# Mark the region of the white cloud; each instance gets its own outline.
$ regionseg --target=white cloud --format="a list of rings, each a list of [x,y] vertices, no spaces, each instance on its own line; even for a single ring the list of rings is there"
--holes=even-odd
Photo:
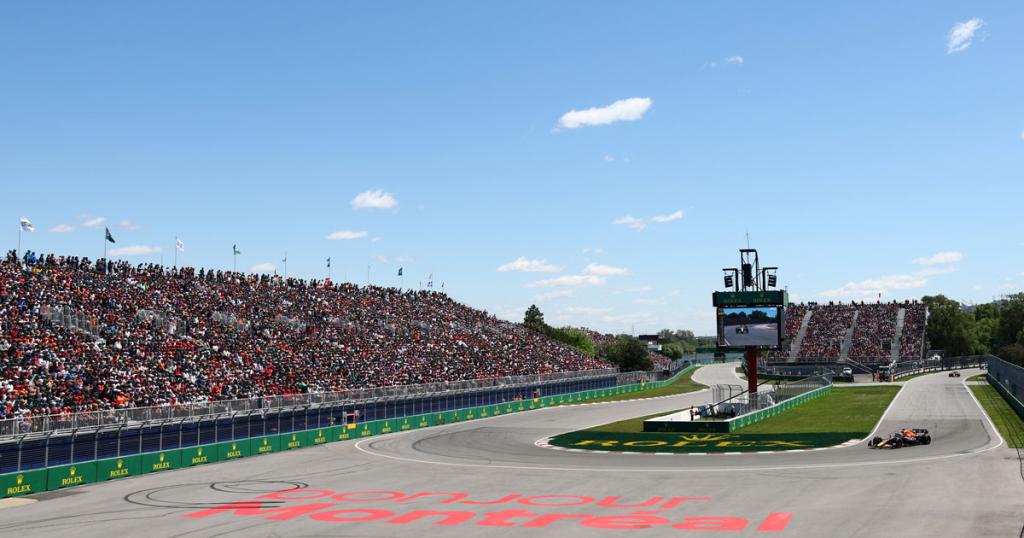
[[[129,220],[123,220],[119,222],[118,226],[123,229],[128,230],[137,230],[141,226]]]
[[[350,201],[353,208],[358,209],[368,208],[385,209],[393,208],[398,205],[397,199],[391,194],[380,189],[376,190],[370,190],[359,194]]]
[[[272,273],[276,271],[276,266],[271,263],[258,263],[260,264],[253,265],[250,269],[251,272],[256,273]]]
[[[926,278],[915,275],[892,275],[855,282],[850,282],[838,288],[824,291],[819,294],[823,297],[833,299],[847,298],[852,299],[864,299],[873,297],[877,298],[880,294],[886,297],[890,290],[900,290],[920,288],[925,286],[928,282]]]
[[[725,61],[727,64],[738,65],[742,65],[744,62],[743,56],[735,55],[726,58]]]
[[[614,156],[609,155],[605,155],[602,159],[606,162],[613,162],[616,160]]]
[[[533,299],[537,301],[544,301],[571,296],[574,294],[574,290],[570,288],[562,288],[535,295]]]
[[[397,263],[413,263],[415,262],[415,258],[411,257],[403,256],[397,256],[393,258],[393,261]]]
[[[389,261],[389,257],[384,255],[378,255],[377,258],[381,263],[388,263]]]
[[[623,225],[634,230],[641,231],[647,226],[643,219],[635,218],[627,214],[626,216],[613,220],[612,224],[619,225]]]
[[[591,315],[604,313],[610,311],[610,308],[594,307],[572,306],[568,306],[563,309],[564,312],[571,314],[586,314]]]
[[[578,111],[574,109],[564,114],[559,121],[559,126],[569,129],[573,129],[583,126],[605,125],[620,121],[633,121],[641,119],[653,102],[650,98],[643,98],[635,97],[616,101],[608,106],[600,108],[594,108]]]
[[[131,256],[155,254],[161,252],[163,248],[156,246],[137,245],[133,246],[129,246],[109,249],[109,255],[114,256]]]
[[[628,268],[592,263],[590,263],[584,268],[583,273],[584,275],[615,276],[625,275],[629,273]]]
[[[90,228],[99,226],[108,220],[104,217],[95,217],[93,218],[88,218],[81,223],[81,227]]]
[[[1024,130],[1022,130],[1020,134],[1020,137],[1023,142],[1024,140]]]
[[[956,251],[943,251],[928,257],[921,257],[913,259],[912,262],[919,265],[931,265],[953,263],[961,261],[963,258],[963,253]]]
[[[559,266],[549,263],[545,260],[535,259],[529,259],[521,256],[511,262],[501,265],[496,270],[500,272],[543,272],[554,273],[562,270]]]
[[[616,225],[622,225],[637,231],[643,231],[649,223],[664,223],[683,219],[684,214],[681,209],[666,215],[656,215],[646,218],[637,218],[627,214],[626,216],[613,220],[612,223]]]
[[[600,286],[605,284],[606,280],[604,277],[595,275],[566,275],[560,277],[542,280],[528,284],[527,287],[532,288],[563,287]]]
[[[632,303],[642,305],[663,305],[667,304],[667,299],[664,298],[648,299],[643,298],[633,299]]]
[[[972,18],[970,20],[954,24],[947,37],[947,54],[950,54],[963,51],[971,45],[976,32],[984,25],[984,21],[979,18]]]
[[[49,229],[50,232],[61,233],[65,233],[72,232],[76,229],[74,226],[63,224],[59,224]]]
[[[660,223],[669,222],[682,219],[683,218],[683,214],[682,210],[678,210],[668,215],[656,215],[650,218],[651,221]]]
[[[326,239],[331,240],[351,240],[363,238],[367,236],[369,232],[363,231],[339,230],[332,233],[326,236]]]
[[[612,323],[646,323],[654,321],[654,315],[649,312],[632,312],[634,313],[629,313],[613,315],[606,315],[601,318],[605,321]]]

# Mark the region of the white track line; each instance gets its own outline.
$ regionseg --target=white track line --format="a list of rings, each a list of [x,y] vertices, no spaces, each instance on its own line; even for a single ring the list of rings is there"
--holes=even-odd
[[[966,380],[971,376],[963,376],[961,383],[963,387],[968,393],[981,412],[992,431],[999,440],[999,442],[996,447],[1003,445],[1005,441],[998,429],[995,426],[988,414],[980,402],[975,396],[970,388],[967,387]]]

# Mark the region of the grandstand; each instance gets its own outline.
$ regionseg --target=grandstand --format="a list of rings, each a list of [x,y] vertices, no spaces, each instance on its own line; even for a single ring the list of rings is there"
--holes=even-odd
[[[456,302],[443,293],[282,278],[274,276],[141,265],[27,253],[21,260],[12,250],[0,265],[0,418],[340,390],[607,368],[611,365],[518,325]]]
[[[900,302],[805,304],[792,304],[787,307],[786,331],[790,345],[788,349],[770,352],[768,359],[769,363],[793,363],[854,362],[866,364],[887,364],[895,360],[922,358],[927,318],[927,306],[917,301]]]

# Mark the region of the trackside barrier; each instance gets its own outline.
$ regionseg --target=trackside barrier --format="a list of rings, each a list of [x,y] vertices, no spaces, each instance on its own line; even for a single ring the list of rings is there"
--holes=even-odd
[[[1020,417],[1024,420],[1024,368],[1012,364],[993,356],[989,356],[987,379],[991,385],[995,388]]]
[[[772,406],[744,415],[733,418],[726,421],[728,425],[728,431],[732,432],[744,427],[751,425],[782,413],[791,408],[818,397],[831,393],[833,386],[830,384],[781,402]]]
[[[664,387],[696,369],[696,364],[679,372],[665,381],[632,384],[454,410],[442,412],[309,429],[200,445],[191,447],[156,451],[30,470],[0,475],[0,498],[26,495],[92,483],[267,454],[336,442],[491,417],[592,400]]]

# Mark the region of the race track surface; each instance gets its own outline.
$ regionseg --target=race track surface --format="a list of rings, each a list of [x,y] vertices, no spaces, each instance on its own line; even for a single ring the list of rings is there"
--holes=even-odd
[[[888,451],[868,450],[863,443],[846,448],[767,454],[705,455],[642,455],[556,451],[534,445],[539,439],[607,422],[682,408],[710,400],[710,391],[650,400],[553,408],[340,443],[92,485],[37,495],[38,502],[0,510],[0,532],[9,536],[261,536],[462,537],[674,535],[887,536],[1018,536],[1024,523],[1024,489],[1016,451],[1006,447],[962,382],[970,373],[949,379],[944,372],[909,380],[879,425],[880,435],[905,426],[929,428],[934,438],[932,445]],[[695,377],[699,382],[741,384],[728,364],[701,368]],[[306,489],[279,494],[268,493],[297,487]]]

